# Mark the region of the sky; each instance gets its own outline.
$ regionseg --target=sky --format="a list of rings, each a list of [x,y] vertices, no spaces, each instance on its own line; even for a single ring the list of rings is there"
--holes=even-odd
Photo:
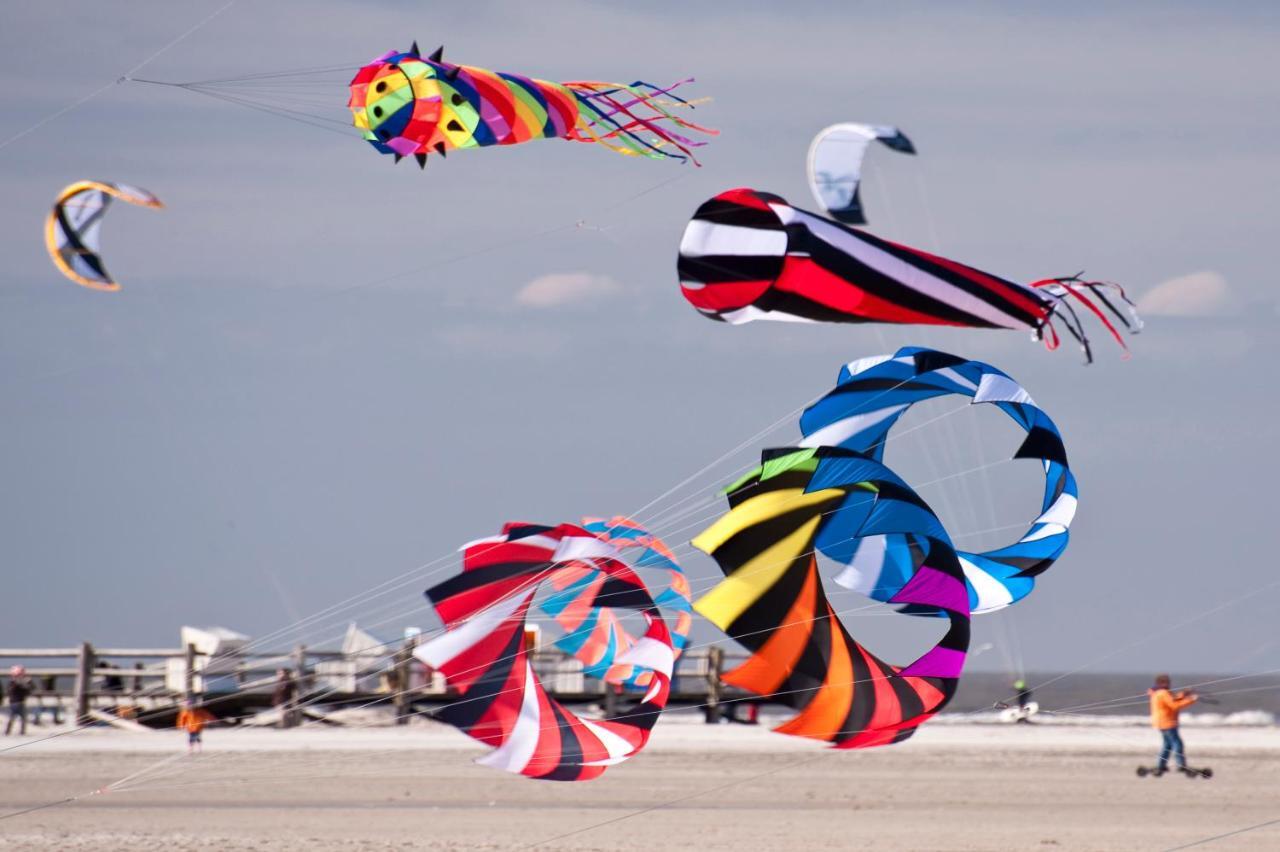
[[[975,622],[974,668],[1045,671],[1267,671],[1280,659],[1273,614],[1280,598],[1270,541],[1280,406],[1271,375],[1280,311],[1271,273],[1280,205],[1280,78],[1273,72],[1280,14],[1271,4],[971,4],[651,3],[208,2],[48,3],[6,5],[0,30],[0,423],[0,558],[3,568],[0,646],[176,645],[181,624],[223,624],[275,645],[333,646],[351,619],[386,637],[435,623],[420,592],[458,569],[454,548],[513,519],[547,522],[636,512],[681,551],[696,589],[708,589],[718,569],[686,542],[721,511],[715,488],[735,477],[761,448],[796,441],[795,410],[829,388],[843,362],[912,344],[993,362],[1019,380],[1061,427],[1082,494],[1070,548],[1025,602]],[[843,119],[897,124],[916,142],[917,158],[873,150],[864,195],[871,231],[1023,281],[1079,271],[1125,284],[1148,317],[1128,359],[1095,327],[1096,363],[1086,367],[1072,346],[1050,353],[1018,332],[707,322],[680,297],[673,267],[681,229],[699,203],[727,188],[752,185],[810,208],[803,157],[814,132]],[[697,119],[720,130],[693,168],[555,140],[395,166],[343,128],[346,75],[372,57],[415,40],[455,61],[551,79],[696,80]],[[908,416],[887,460],[932,503],[965,546],[999,546],[1037,512],[1041,485],[1034,462],[1009,463],[1018,433],[998,415],[947,401]],[[117,205],[104,226],[105,260],[124,290],[95,294],[59,278],[42,249],[41,220],[61,186],[88,177],[140,184],[166,201],[163,212]],[[318,67],[341,69],[267,91],[327,120],[312,126],[173,87],[113,81],[146,60],[132,76],[174,83]],[[878,650],[924,644],[919,619],[850,617],[852,634]]]

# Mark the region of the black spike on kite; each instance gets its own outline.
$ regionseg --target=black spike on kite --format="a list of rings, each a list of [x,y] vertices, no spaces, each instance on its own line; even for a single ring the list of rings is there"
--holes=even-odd
[[[428,59],[434,62],[441,62],[442,60],[444,47],[441,44],[434,52],[429,55]]]
[[[416,153],[414,156],[419,165],[420,169],[424,170],[427,162],[427,155],[423,153]]]
[[[403,158],[403,155],[396,153],[394,155],[394,163],[398,164]]]
[[[453,65],[445,73],[445,78],[452,81],[457,78],[461,70],[461,66]]]
[[[443,158],[447,157],[446,156],[446,147],[444,142],[439,142],[434,146],[434,150]]]
[[[420,58],[420,50],[418,44],[415,39],[412,44],[408,52],[411,56],[416,58]]]

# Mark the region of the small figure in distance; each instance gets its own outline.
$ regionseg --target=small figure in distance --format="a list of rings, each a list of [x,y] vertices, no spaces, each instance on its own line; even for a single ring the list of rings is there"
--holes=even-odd
[[[202,753],[202,733],[205,726],[211,722],[215,721],[215,717],[199,705],[195,699],[187,699],[177,717],[176,727],[186,730],[188,734],[188,754]]]
[[[1016,721],[1019,723],[1029,723],[1029,718],[1030,714],[1029,707],[1032,697],[1032,691],[1027,685],[1025,679],[1019,679],[1014,682],[1013,687],[1016,692],[1016,696],[1018,707],[1020,712]]]

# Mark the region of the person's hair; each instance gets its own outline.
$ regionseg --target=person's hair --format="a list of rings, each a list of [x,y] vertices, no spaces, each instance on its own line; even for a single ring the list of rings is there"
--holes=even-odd
[[[1171,684],[1171,677],[1167,674],[1162,673],[1156,675],[1155,678],[1154,683],[1157,688],[1168,688]]]

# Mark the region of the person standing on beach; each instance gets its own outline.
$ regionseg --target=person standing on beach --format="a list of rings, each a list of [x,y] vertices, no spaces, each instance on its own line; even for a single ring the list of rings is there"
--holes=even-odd
[[[20,722],[20,735],[25,736],[27,727],[26,700],[33,690],[33,684],[22,665],[13,665],[10,670],[10,678],[6,691],[8,703],[8,719],[5,730],[5,737],[10,734],[16,717]]]
[[[1185,772],[1187,767],[1183,743],[1178,728],[1179,714],[1182,709],[1196,702],[1199,698],[1194,692],[1186,691],[1172,692],[1169,674],[1158,674],[1149,693],[1152,726],[1162,734],[1162,746],[1156,769],[1156,774],[1162,774],[1166,771],[1171,752],[1178,769]]]
[[[292,727],[296,722],[294,706],[297,694],[297,682],[293,675],[292,671],[286,668],[279,668],[277,672],[277,677],[272,699],[273,705],[281,709],[281,719],[280,723],[282,728]]]
[[[188,734],[188,753],[192,754],[202,752],[202,734],[204,727],[215,719],[208,711],[197,705],[193,700],[189,700],[184,703],[183,709],[179,712],[176,723],[176,727],[186,730]]]

